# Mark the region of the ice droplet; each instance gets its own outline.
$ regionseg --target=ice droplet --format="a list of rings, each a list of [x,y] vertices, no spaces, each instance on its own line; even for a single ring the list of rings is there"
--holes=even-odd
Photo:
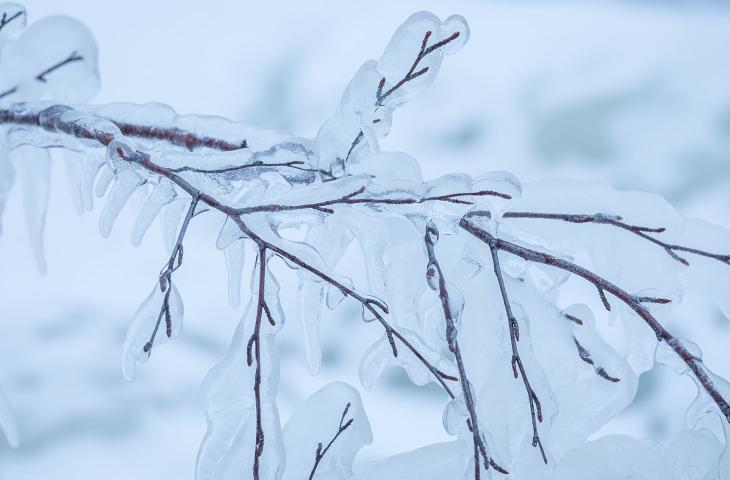
[[[140,185],[141,179],[135,172],[130,169],[123,169],[116,177],[115,181],[100,218],[100,234],[105,238],[110,235],[114,224],[124,206],[132,195]]]
[[[232,243],[224,249],[224,254],[228,280],[228,297],[229,303],[232,308],[238,308],[240,305],[240,293],[242,276],[242,272],[245,260],[245,254],[246,246],[243,240],[239,240]]]

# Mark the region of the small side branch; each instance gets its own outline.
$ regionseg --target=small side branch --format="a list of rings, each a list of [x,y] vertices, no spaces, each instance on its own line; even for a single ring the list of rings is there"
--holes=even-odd
[[[26,13],[21,10],[9,16],[7,12],[3,12],[3,14],[0,20],[0,31],[6,27],[11,22],[21,17]]]
[[[544,463],[547,464],[547,458],[538,432],[537,423],[543,421],[541,403],[536,393],[530,384],[517,346],[519,339],[519,325],[517,320],[513,314],[507,292],[499,260],[498,251],[495,245],[489,244],[490,249],[493,262],[494,272],[498,282],[508,322],[508,327],[510,334],[512,357],[511,361],[514,378],[518,378],[518,371],[522,379],[527,394],[530,409],[533,432],[532,447],[539,447]]]
[[[689,265],[689,261],[676,252],[683,252],[705,257],[730,265],[730,254],[718,254],[695,248],[665,242],[648,234],[652,233],[656,234],[663,233],[666,229],[662,227],[647,227],[628,224],[622,221],[622,217],[603,214],[571,214],[524,212],[508,212],[503,215],[503,218],[537,219],[554,220],[578,224],[588,223],[610,225],[627,231],[662,248],[671,258],[685,265]]]
[[[183,241],[199,200],[199,195],[193,195],[191,202],[183,222],[171,254],[167,263],[159,275],[159,286],[164,295],[163,303],[156,323],[150,338],[143,348],[144,352],[150,354],[161,323],[164,317],[166,328],[166,334],[169,339],[172,335],[172,322],[169,299],[172,288],[172,274],[181,266],[183,259]]]
[[[317,469],[322,459],[342,433],[348,429],[353,423],[354,419],[345,420],[351,406],[349,402],[346,405],[341,417],[337,431],[326,446],[323,449],[323,444],[320,442],[315,453],[315,462],[308,478],[308,480],[313,480]]]
[[[84,60],[84,57],[79,54],[74,50],[67,58],[51,66],[44,70],[35,77],[36,80],[45,83],[47,82],[47,76],[57,70],[69,64],[77,62]]]
[[[573,337],[580,359],[593,367],[597,375],[606,380],[615,383],[620,381],[620,379],[616,377],[609,375],[603,367],[596,365],[592,357],[590,352],[582,346],[575,336]]]
[[[506,470],[500,466],[488,455],[483,437],[480,432],[474,396],[473,396],[458,342],[454,316],[452,311],[445,279],[435,253],[435,241],[438,236],[438,232],[432,224],[427,225],[424,239],[429,260],[428,275],[437,276],[437,282],[438,294],[442,305],[446,327],[446,338],[449,349],[454,356],[458,368],[464,401],[469,414],[467,424],[472,434],[474,448],[475,480],[480,480],[480,470],[479,465],[483,462],[484,468],[488,470],[490,466],[501,473],[508,474]]]

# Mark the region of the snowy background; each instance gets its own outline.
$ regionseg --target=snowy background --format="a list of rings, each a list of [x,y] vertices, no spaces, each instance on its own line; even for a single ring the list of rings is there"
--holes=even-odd
[[[605,179],[620,188],[658,192],[685,213],[730,227],[730,25],[730,9],[721,2],[509,2],[461,1],[277,2],[114,2],[27,0],[30,21],[52,14],[68,14],[86,23],[98,41],[102,87],[96,102],[164,102],[182,113],[217,114],[259,126],[289,130],[310,137],[333,110],[347,81],[363,61],[379,56],[395,28],[415,10],[429,9],[441,17],[460,12],[471,23],[471,40],[459,54],[447,58],[435,85],[395,115],[392,135],[381,143],[384,149],[408,151],[421,161],[426,178],[453,171],[510,170],[523,180],[563,176]],[[0,479],[115,479],[192,478],[195,454],[206,425],[197,403],[197,388],[204,374],[222,356],[242,312],[227,307],[224,260],[214,245],[216,225],[202,217],[192,227],[186,242],[186,262],[175,278],[186,304],[185,335],[156,352],[131,385],[121,378],[120,353],[127,322],[149,291],[165,258],[159,233],[153,229],[143,245],[135,250],[129,243],[130,226],[143,198],[130,201],[109,240],[98,236],[98,212],[77,216],[70,200],[62,161],[56,163],[46,234],[49,274],[37,274],[23,223],[18,190],[11,195],[0,242],[0,377],[20,424],[22,446],[14,451],[0,444]],[[381,331],[361,323],[357,306],[345,302],[323,320],[324,365],[318,378],[308,375],[294,314],[279,337],[282,356],[281,409],[283,421],[315,390],[334,379],[357,384],[358,358]],[[365,462],[448,438],[441,427],[442,393],[435,387],[411,387],[403,374],[393,370],[362,398],[371,421],[375,440],[358,458]],[[642,376],[637,403],[603,430],[663,438],[682,424],[682,412],[695,393],[690,380],[661,367]],[[700,298],[687,297],[668,328],[702,346],[708,366],[728,378],[730,321]],[[295,289],[294,274],[284,286]],[[348,271],[357,284],[362,274]]]

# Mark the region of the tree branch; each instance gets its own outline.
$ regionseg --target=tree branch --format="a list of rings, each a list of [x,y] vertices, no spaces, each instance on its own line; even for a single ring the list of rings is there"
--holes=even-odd
[[[458,342],[454,316],[452,311],[445,279],[435,253],[435,242],[438,237],[438,231],[433,224],[428,224],[424,239],[429,260],[427,272],[431,279],[435,276],[438,281],[437,287],[443,310],[446,326],[446,338],[449,349],[453,354],[457,364],[465,404],[469,413],[467,424],[472,434],[474,448],[475,480],[480,480],[480,454],[483,460],[483,464],[486,471],[491,466],[501,473],[508,474],[506,470],[500,466],[488,455],[483,437],[480,432],[476,409],[475,400],[473,396]]]
[[[668,255],[675,260],[685,265],[689,265],[689,262],[675,252],[684,252],[693,254],[716,260],[726,264],[730,266],[730,254],[718,254],[699,249],[664,242],[647,234],[650,233],[663,233],[666,229],[662,227],[655,228],[632,225],[623,222],[621,216],[613,216],[600,213],[598,214],[571,214],[549,213],[525,212],[506,212],[502,218],[538,219],[555,220],[571,223],[582,224],[589,223],[610,225],[630,232],[637,236],[657,245],[663,248]]]
[[[705,370],[702,360],[690,353],[678,339],[670,334],[648,310],[635,297],[609,281],[590,271],[571,262],[497,238],[471,221],[468,215],[460,221],[460,227],[488,245],[493,245],[499,250],[508,252],[527,261],[551,266],[574,274],[593,284],[598,290],[610,293],[634,311],[652,330],[659,341],[665,341],[679,357],[690,369],[705,391],[710,396],[730,424],[730,405],[718,390],[714,383]]]
[[[326,454],[334,443],[344,431],[348,429],[353,423],[354,419],[350,419],[345,422],[345,418],[352,404],[348,402],[341,416],[337,432],[335,434],[323,450],[323,444],[319,442],[315,455],[315,462],[308,478],[308,480],[313,480],[316,471],[322,459]]]
[[[447,45],[461,36],[460,32],[455,32],[450,36],[428,47],[428,41],[432,35],[432,31],[427,31],[424,36],[420,50],[406,74],[391,87],[384,92],[386,77],[381,78],[376,93],[375,108],[384,106],[384,101],[408,83],[426,73],[430,67],[425,67],[416,71],[421,61],[431,53]],[[361,143],[364,138],[364,133],[361,129],[351,144],[350,148],[344,160],[345,164],[357,146]],[[373,124],[379,123],[381,119],[374,119]]]
[[[517,320],[513,314],[507,293],[496,246],[490,243],[490,249],[493,262],[494,272],[498,282],[508,322],[512,353],[512,357],[511,361],[514,378],[518,378],[518,371],[522,378],[529,402],[533,432],[532,447],[539,447],[544,463],[547,464],[547,458],[538,432],[537,421],[542,422],[543,418],[541,404],[538,396],[531,386],[526,374],[524,366],[518,350],[517,343],[519,340],[519,325]]]
[[[334,213],[330,206],[363,204],[374,205],[406,205],[419,204],[436,201],[459,204],[472,205],[472,202],[461,200],[460,197],[470,197],[493,196],[507,199],[511,199],[510,195],[494,191],[486,190],[474,192],[467,192],[417,198],[404,197],[402,198],[354,198],[365,192],[365,186],[357,190],[336,199],[329,200],[305,204],[291,205],[272,204],[241,208],[236,211],[242,215],[247,214],[265,212],[278,212],[308,209],[312,209],[328,213]]]

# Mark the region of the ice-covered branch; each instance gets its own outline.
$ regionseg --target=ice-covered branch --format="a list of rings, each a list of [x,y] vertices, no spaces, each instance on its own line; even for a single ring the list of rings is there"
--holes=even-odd
[[[523,362],[520,356],[517,344],[520,338],[519,323],[513,314],[506,288],[501,267],[497,247],[493,244],[489,244],[493,264],[494,272],[498,282],[503,303],[507,319],[512,353],[511,363],[514,377],[518,379],[518,372],[522,379],[527,395],[530,408],[531,418],[533,432],[532,447],[539,447],[543,460],[547,465],[547,459],[538,430],[537,423],[543,420],[542,408],[541,403],[537,394],[532,387],[526,374]]]
[[[655,334],[658,341],[664,341],[689,368],[698,382],[715,403],[726,420],[730,423],[730,405],[713,381],[702,361],[688,350],[682,343],[663,327],[660,323],[637,298],[604,278],[576,264],[549,254],[521,246],[498,238],[479,226],[475,221],[467,216],[459,222],[461,227],[489,246],[522,258],[527,261],[551,266],[578,276],[586,280],[595,286],[599,292],[608,292],[621,301],[642,318]]]
[[[418,69],[424,59],[430,54],[437,51],[458,39],[463,34],[457,30],[447,37],[440,40],[430,45],[428,43],[434,33],[430,29],[424,34],[419,51],[410,67],[401,78],[386,90],[384,90],[386,83],[386,77],[382,77],[378,84],[377,90],[375,94],[375,108],[384,106],[386,100],[409,83],[428,72],[430,67],[428,66]],[[349,161],[350,157],[355,149],[366,136],[361,129],[352,142],[350,147],[344,160],[345,164]],[[375,118],[372,123],[376,124],[382,121],[382,119]]]
[[[459,345],[455,314],[458,313],[453,311],[446,280],[435,253],[435,245],[438,240],[439,234],[438,230],[433,224],[429,223],[426,228],[424,239],[429,261],[426,273],[428,283],[438,294],[442,307],[446,326],[445,335],[449,350],[453,355],[459,371],[459,379],[462,390],[462,395],[468,414],[467,425],[472,434],[474,453],[474,480],[480,480],[480,457],[483,461],[484,468],[488,470],[490,466],[502,473],[507,474],[508,472],[496,463],[487,452],[484,438],[480,431],[479,422],[476,411],[475,397],[472,391],[472,386],[467,376],[466,369]]]
[[[7,25],[14,21],[19,19],[26,14],[24,10],[20,10],[15,12],[8,15],[8,12],[3,12],[2,16],[0,19],[0,31],[4,29]]]
[[[172,335],[172,321],[170,309],[170,293],[172,290],[172,274],[182,265],[183,257],[183,241],[189,225],[195,211],[198,201],[198,196],[193,196],[179,232],[177,239],[167,263],[159,275],[159,288],[164,294],[163,303],[154,328],[150,338],[143,348],[144,352],[150,353],[155,341],[156,336],[163,318],[165,319],[166,331],[166,335],[169,339]]]
[[[675,252],[689,253],[712,259],[730,265],[730,254],[718,254],[695,248],[665,242],[648,234],[665,232],[665,227],[647,227],[628,224],[622,221],[622,217],[600,213],[596,214],[572,214],[528,212],[512,211],[504,213],[503,218],[536,219],[556,220],[570,223],[581,224],[588,223],[610,225],[630,232],[637,236],[657,245],[663,248],[670,257],[685,265],[689,265],[688,261]]]
[[[443,202],[466,205],[473,205],[467,200],[462,200],[463,197],[473,197],[492,196],[507,199],[511,198],[508,194],[487,190],[472,192],[465,192],[417,198],[404,197],[398,198],[363,198],[359,196],[366,192],[365,187],[361,188],[336,199],[297,205],[287,205],[277,204],[259,205],[251,207],[245,207],[238,210],[242,214],[265,212],[271,213],[276,212],[311,209],[327,213],[335,213],[330,207],[340,205],[355,205],[359,204],[378,205],[410,205],[431,202]]]
[[[324,448],[322,442],[318,443],[317,449],[315,453],[315,462],[309,475],[308,480],[313,480],[317,469],[321,461],[326,454],[335,442],[345,430],[347,430],[353,423],[355,419],[351,418],[345,421],[345,419],[352,404],[348,402],[343,411],[339,423],[337,431]]]

